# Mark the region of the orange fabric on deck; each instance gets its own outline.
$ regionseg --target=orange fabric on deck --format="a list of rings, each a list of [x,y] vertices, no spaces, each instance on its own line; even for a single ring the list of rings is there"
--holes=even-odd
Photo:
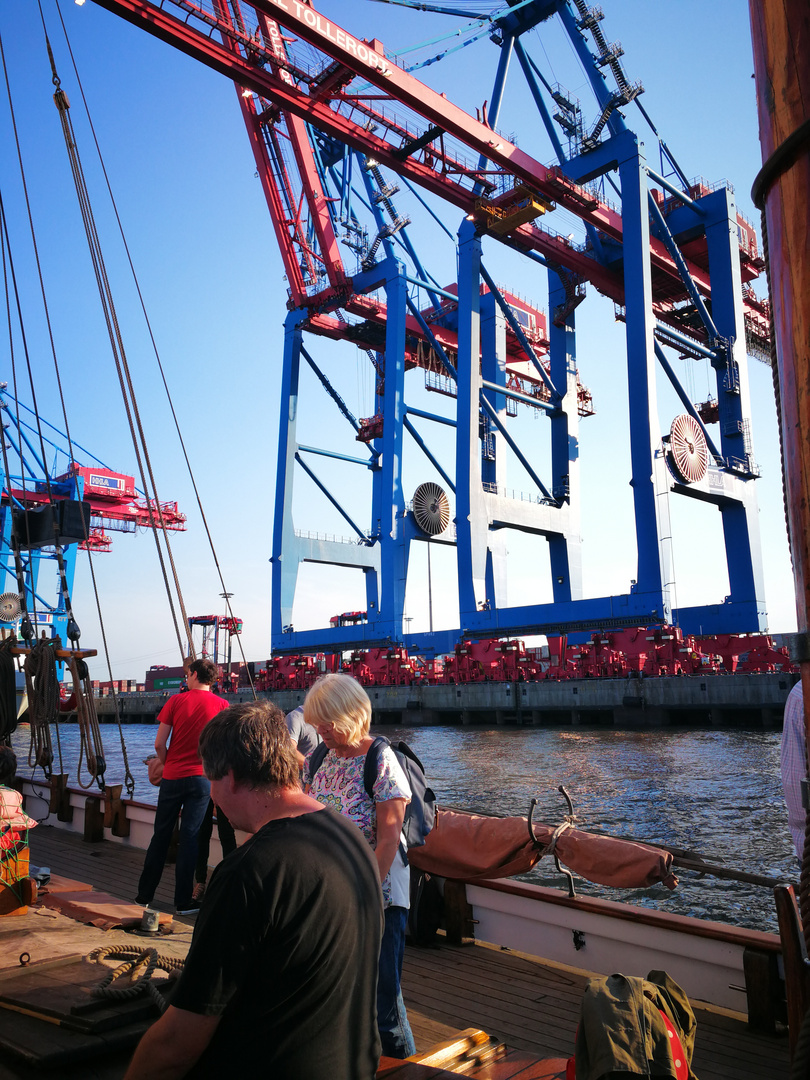
[[[125,928],[139,925],[143,914],[143,908],[139,905],[123,901],[106,893],[93,891],[87,892],[70,892],[62,893],[50,892],[41,896],[42,904],[78,921],[106,930],[120,927]],[[173,922],[171,914],[160,913],[159,920],[161,925]]]

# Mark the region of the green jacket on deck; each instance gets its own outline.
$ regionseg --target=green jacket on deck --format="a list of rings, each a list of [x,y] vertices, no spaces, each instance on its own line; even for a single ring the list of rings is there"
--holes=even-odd
[[[606,1080],[614,1075],[636,1075],[676,1079],[678,1073],[672,1044],[661,1011],[667,1015],[681,1039],[689,1080],[698,1080],[690,1068],[695,1039],[696,1022],[686,994],[664,971],[651,971],[646,979],[618,974],[590,979],[582,1000],[580,1023],[576,1039],[576,1080]]]

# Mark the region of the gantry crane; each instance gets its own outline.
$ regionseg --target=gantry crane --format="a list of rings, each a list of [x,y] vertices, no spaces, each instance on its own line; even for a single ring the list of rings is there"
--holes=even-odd
[[[731,188],[689,181],[662,141],[655,166],[626,118],[643,89],[624,72],[621,47],[604,37],[602,12],[580,0],[521,0],[477,18],[498,59],[487,108],[474,117],[409,73],[381,41],[361,39],[303,0],[214,0],[211,9],[190,0],[95,0],[234,80],[285,267],[290,296],[285,326],[273,561],[272,647],[277,653],[403,642],[406,586],[412,542],[453,544],[457,553],[459,628],[407,635],[408,644],[426,652],[450,652],[459,635],[486,636],[677,621],[686,632],[721,633],[764,629],[765,611],[748,398],[747,350],[760,354],[769,341],[768,310],[749,286],[763,268],[753,228],[738,211]],[[577,374],[576,319],[588,283],[613,301],[626,334],[631,476],[638,564],[626,594],[583,597],[579,527],[579,420],[594,408]],[[730,594],[716,603],[687,608],[673,606],[669,500],[675,493],[720,510]],[[296,632],[292,615],[301,565],[307,561],[354,568],[365,574],[365,620]],[[352,342],[368,353],[375,379],[375,414],[358,420],[305,344],[305,335]],[[506,599],[504,533],[518,529],[548,544],[553,602],[510,604]],[[302,443],[298,433],[303,365],[312,371],[366,452]],[[592,118],[572,96],[546,79],[528,46],[552,19],[558,21],[580,60],[593,93]],[[499,116],[509,70],[519,68],[557,161],[545,165],[499,131]],[[456,283],[442,285],[410,236],[411,207],[434,214],[436,235],[448,228],[432,209],[436,199],[459,212]],[[547,274],[548,314],[495,282],[484,258],[493,241],[506,245]],[[321,493],[349,525],[353,542],[295,529],[292,494],[300,482]],[[707,359],[717,382],[711,409],[697,407],[681,384],[669,355]],[[361,521],[346,494],[356,483],[327,484],[311,464],[318,457],[370,472],[370,492]],[[422,368],[426,385],[455,402],[451,414],[420,408],[406,397],[406,372]],[[420,452],[432,477],[409,497],[402,480],[405,450]],[[681,402],[668,433],[658,424],[656,384],[661,376]],[[434,451],[417,422],[451,428],[455,450],[451,461]],[[521,407],[547,421],[546,437],[525,439],[509,421]],[[557,210],[575,216],[583,227],[581,243],[547,226]],[[516,495],[506,465],[532,485],[527,497]],[[352,252],[357,264],[347,268],[340,248]]]
[[[0,407],[5,447],[0,469],[2,496],[0,503],[0,571],[2,575],[0,622],[9,626],[27,614],[33,636],[60,637],[67,645],[69,614],[67,602],[72,593],[78,549],[109,552],[112,542],[107,531],[133,532],[151,524],[157,508],[139,495],[132,477],[112,471],[86,451],[73,445],[91,465],[79,465],[63,433],[34,414],[0,383]],[[161,503],[162,520],[169,531],[186,531],[186,519],[175,502]]]

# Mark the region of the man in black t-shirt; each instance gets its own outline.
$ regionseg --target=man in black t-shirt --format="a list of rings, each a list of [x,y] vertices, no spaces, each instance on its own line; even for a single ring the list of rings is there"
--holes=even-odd
[[[200,752],[215,804],[222,807],[235,828],[254,834],[215,869],[197,920],[187,961],[167,1011],[143,1037],[124,1079],[225,1076],[234,1069],[279,1080],[374,1080],[380,1049],[376,1021],[376,980],[383,919],[379,878],[373,854],[356,826],[300,791],[297,757],[280,710],[267,702],[232,706],[207,723],[200,740]]]

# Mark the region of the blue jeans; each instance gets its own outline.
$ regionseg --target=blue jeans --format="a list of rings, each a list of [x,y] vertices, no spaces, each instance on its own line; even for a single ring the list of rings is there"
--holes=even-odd
[[[177,909],[187,908],[191,905],[198,835],[210,797],[210,782],[203,776],[192,776],[176,779],[163,779],[160,785],[152,839],[147,851],[138,887],[138,901],[146,903],[151,902],[160,880],[174,829],[180,815],[180,837],[175,870],[175,905]]]
[[[208,869],[208,861],[210,850],[210,842],[213,830],[213,818],[215,807],[213,802],[210,798],[199,830],[198,839],[198,850],[195,874],[195,881],[202,884],[207,883]],[[216,812],[217,829],[222,851],[223,860],[229,854],[237,848],[234,830],[223,811],[217,807]]]
[[[387,907],[384,912],[385,922],[380,954],[377,996],[377,1019],[383,1055],[403,1060],[415,1052],[415,1045],[402,996],[400,986],[408,911],[401,907]]]

